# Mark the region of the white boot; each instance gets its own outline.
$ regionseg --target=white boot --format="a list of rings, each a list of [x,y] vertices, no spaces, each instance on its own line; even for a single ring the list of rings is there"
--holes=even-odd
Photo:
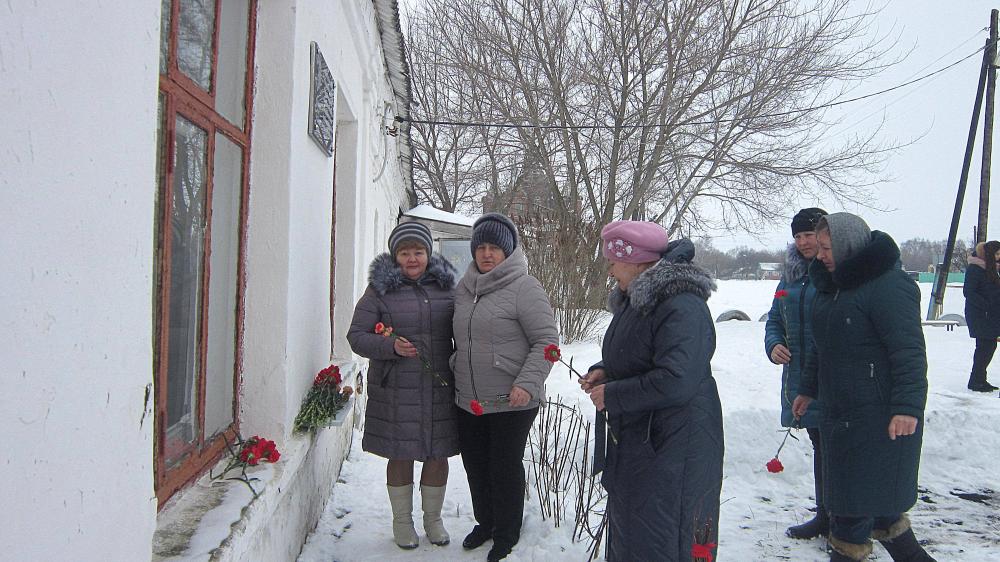
[[[435,545],[442,546],[449,544],[450,538],[444,527],[441,517],[441,512],[445,495],[445,486],[436,487],[434,486],[420,485],[422,499],[423,521],[425,533],[430,542]]]
[[[387,486],[388,493],[393,514],[392,524],[394,540],[399,547],[405,549],[412,549],[418,547],[418,537],[414,527],[412,518],[413,496],[413,483],[402,486]]]

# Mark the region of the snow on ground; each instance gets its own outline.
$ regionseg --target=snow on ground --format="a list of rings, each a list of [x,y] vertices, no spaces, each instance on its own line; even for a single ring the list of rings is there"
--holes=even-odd
[[[764,323],[755,321],[769,309],[775,281],[723,281],[709,303],[714,317],[729,309],[743,309],[754,321],[717,323],[718,343],[713,363],[724,412],[726,451],[720,530],[720,555],[724,561],[826,561],[825,540],[797,541],[784,536],[784,528],[812,517],[807,508],[813,505],[811,446],[803,430],[798,441],[790,439],[780,455],[786,470],[772,475],[763,468],[780,444],[779,406],[780,370],[766,359],[762,350]],[[924,327],[928,350],[930,384],[920,475],[919,500],[910,513],[917,535],[939,561],[1000,560],[1000,477],[995,459],[1000,448],[1000,401],[995,394],[974,393],[965,389],[974,346],[965,327],[949,332],[940,327]],[[445,547],[430,546],[422,534],[418,493],[413,514],[422,543],[415,551],[402,551],[392,542],[389,507],[385,487],[385,461],[360,450],[361,433],[356,431],[354,445],[316,530],[308,537],[299,562],[383,560],[429,561],[450,560],[485,560],[488,544],[472,552],[461,549],[461,540],[474,524],[470,498],[460,457],[452,458],[444,515],[453,542]],[[570,527],[553,528],[551,520],[543,521],[533,494],[526,504],[522,539],[508,559],[514,561],[586,560],[586,545],[572,543]],[[547,383],[548,396],[593,411],[564,366],[557,365]],[[589,342],[563,346],[564,357],[575,357],[574,366],[587,366],[600,358],[599,338]],[[961,313],[964,305],[960,289],[947,289],[944,311]],[[873,560],[890,560],[886,552],[876,545]],[[924,314],[931,286],[922,283]],[[999,369],[991,381],[1000,382]]]

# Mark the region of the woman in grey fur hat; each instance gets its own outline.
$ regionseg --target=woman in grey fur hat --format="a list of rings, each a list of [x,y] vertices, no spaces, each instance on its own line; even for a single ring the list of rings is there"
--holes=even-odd
[[[879,541],[895,561],[918,562],[934,561],[918,543],[905,512],[915,505],[927,388],[925,343],[920,318],[920,290],[899,265],[900,252],[893,239],[883,232],[872,231],[861,217],[847,213],[835,213],[821,218],[816,227],[818,254],[809,267],[809,275],[817,290],[812,319],[815,346],[808,354],[792,413],[801,418],[815,398],[821,401],[819,425],[821,436],[825,503],[830,516],[831,562],[863,561],[871,554],[873,538]]]
[[[691,262],[695,246],[687,239],[668,242],[667,232],[657,223],[638,221],[617,221],[602,228],[602,251],[609,264],[609,274],[618,283],[607,300],[613,316],[603,340],[602,362],[592,367],[580,383],[598,410],[606,411],[609,440],[604,440],[604,417],[597,416],[595,468],[603,471],[602,484],[608,492],[608,561],[675,562],[716,558],[724,447],[721,405],[710,362],[716,345],[715,329],[706,301],[717,286],[708,273]]]
[[[389,252],[377,256],[370,266],[368,287],[357,304],[347,338],[355,353],[370,359],[366,420],[362,445],[363,450],[388,459],[386,472],[388,493],[393,514],[392,525],[394,540],[400,548],[411,549],[419,545],[412,519],[414,461],[422,462],[420,482],[424,530],[430,543],[441,546],[451,541],[442,523],[441,514],[448,474],[448,457],[458,454],[458,440],[454,402],[454,380],[448,361],[453,349],[452,322],[457,271],[442,255],[432,253],[431,230],[416,221],[396,225],[389,237]]]

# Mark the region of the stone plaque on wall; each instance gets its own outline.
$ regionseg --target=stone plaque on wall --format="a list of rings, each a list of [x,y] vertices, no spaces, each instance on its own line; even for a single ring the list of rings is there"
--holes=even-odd
[[[308,131],[310,136],[328,156],[332,156],[334,149],[334,139],[336,124],[336,84],[317,43],[312,41],[310,49],[310,61],[311,67],[309,116]]]

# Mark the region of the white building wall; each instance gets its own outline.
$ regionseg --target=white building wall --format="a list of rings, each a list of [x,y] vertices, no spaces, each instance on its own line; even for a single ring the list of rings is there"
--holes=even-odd
[[[367,284],[367,266],[374,256],[372,249],[384,247],[384,233],[374,231],[374,213],[377,209],[384,225],[391,214],[392,225],[406,198],[394,140],[385,136],[380,126],[383,103],[394,98],[384,73],[378,32],[370,3],[283,0],[258,4],[257,73],[253,129],[247,263],[244,375],[241,399],[243,433],[282,437],[288,434],[301,401],[316,372],[335,358],[348,361],[352,356],[344,338],[355,302]],[[310,42],[317,42],[338,85],[338,141],[334,158],[328,157],[307,134],[310,78]],[[335,163],[336,169],[336,343],[331,350],[329,289],[330,277],[330,249]],[[377,182],[373,181],[383,158],[389,158]]]
[[[159,516],[153,482],[153,280],[160,0],[134,0],[105,6],[14,2],[0,16],[0,191],[4,234],[0,239],[0,420],[8,453],[0,464],[0,500],[10,514],[0,532],[0,551],[10,560],[80,560],[92,553],[105,560],[149,560],[156,525],[173,519]],[[246,281],[240,424],[243,435],[261,434],[278,442],[284,456],[260,501],[233,517],[241,522],[212,555],[219,559],[248,560],[266,550],[271,560],[293,559],[306,532],[314,525],[349,443],[350,429],[293,435],[291,425],[314,373],[334,359],[353,377],[361,365],[344,340],[355,302],[366,286],[367,267],[407,202],[394,139],[385,137],[381,121],[386,103],[395,100],[384,69],[380,35],[370,1],[270,0],[258,3],[255,66],[256,71],[246,249]],[[338,83],[338,149],[335,165],[307,136],[310,40],[318,42]],[[330,334],[330,228],[336,229],[335,328]],[[330,224],[336,174],[336,226]]]
[[[16,2],[6,3],[0,16],[0,206],[3,228],[0,244],[0,417],[5,450],[0,467],[0,502],[5,513],[0,531],[0,550],[5,560],[149,560],[156,512],[152,459],[153,411],[152,392],[152,284],[156,109],[160,0],[134,0],[112,3]]]

